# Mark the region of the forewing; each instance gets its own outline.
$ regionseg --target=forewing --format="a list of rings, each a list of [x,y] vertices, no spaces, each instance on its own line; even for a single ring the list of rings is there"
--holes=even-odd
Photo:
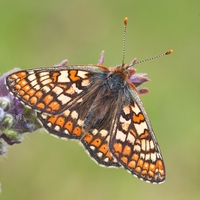
[[[161,153],[149,120],[140,100],[136,92],[134,91],[130,91],[129,97],[122,107],[121,111],[119,112],[113,125],[113,128],[109,144],[109,147],[112,154],[123,167],[137,177],[145,181],[153,183],[162,183],[165,179],[165,169],[164,164]]]
[[[67,108],[80,100],[82,96],[86,93],[88,88],[92,86],[91,77],[95,74],[102,72],[102,68],[95,66],[90,65],[86,66],[72,66],[58,67],[35,69],[18,71],[10,75],[6,78],[6,84],[9,89],[13,94],[18,99],[38,112],[47,113],[52,115],[56,115],[61,113],[67,109]]]

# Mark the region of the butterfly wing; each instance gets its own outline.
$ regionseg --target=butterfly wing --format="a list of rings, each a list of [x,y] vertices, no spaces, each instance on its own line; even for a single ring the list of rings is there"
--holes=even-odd
[[[148,117],[136,92],[132,89],[127,89],[126,101],[124,101],[123,106],[119,109],[121,109],[116,116],[112,126],[113,128],[109,142],[109,148],[112,154],[123,167],[137,177],[148,182],[155,183],[162,183],[165,179],[165,169],[164,164],[160,150]]]
[[[108,143],[110,138],[109,131],[108,132],[109,128],[107,127],[104,128],[106,129],[100,129],[102,130],[97,129],[93,129],[90,133],[88,131],[85,135],[81,140],[82,143],[85,148],[89,153],[92,158],[100,165],[102,165],[108,167],[120,167],[120,165],[117,161],[111,154],[108,147]]]
[[[49,115],[45,113],[37,113],[37,116],[40,121],[45,129],[51,134],[60,138],[67,139],[80,139],[83,135],[82,127],[83,125],[83,120],[80,120],[77,112],[75,111],[77,110],[69,110],[69,109],[65,111],[60,115]]]
[[[64,111],[70,106],[81,100],[82,96],[87,92],[88,88],[91,88],[94,83],[93,79],[91,77],[102,72],[103,71],[107,71],[107,68],[105,68],[93,65],[89,66],[72,66],[58,67],[35,69],[18,71],[10,75],[6,79],[6,84],[8,88],[18,99],[38,112],[47,113],[54,115],[60,114]]]

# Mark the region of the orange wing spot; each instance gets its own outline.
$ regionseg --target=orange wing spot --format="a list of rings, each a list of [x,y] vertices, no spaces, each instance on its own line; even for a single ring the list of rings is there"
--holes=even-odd
[[[122,151],[122,144],[120,143],[115,143],[114,146],[114,151],[117,152],[121,153]]]
[[[132,155],[131,159],[135,161],[137,161],[139,159],[139,155],[135,153],[135,154]]]
[[[18,84],[22,87],[28,84],[28,82],[27,81],[23,79],[24,80],[19,81]]]
[[[136,162],[132,160],[132,161],[129,162],[128,167],[132,169],[136,167]]]
[[[107,144],[104,144],[100,146],[99,151],[100,151],[105,154],[108,152],[108,148]]]
[[[161,160],[158,160],[156,163],[156,168],[158,168],[158,170],[162,177],[163,176],[165,175],[164,168],[163,164]]]
[[[22,78],[26,76],[28,74],[25,72],[20,72],[16,73],[16,75],[20,78]],[[14,74],[14,75],[15,75],[15,74]]]
[[[30,104],[35,105],[37,104],[38,100],[36,97],[31,97],[30,102],[29,100]]]
[[[137,167],[138,165],[141,169],[143,166],[144,160],[140,159],[139,159],[137,163]]]
[[[162,170],[164,170],[163,164],[161,160],[157,160],[156,164],[156,168],[158,168]]]
[[[19,93],[20,96],[22,96],[26,93],[22,90],[20,90]]]
[[[22,89],[26,92],[31,89],[30,85],[27,85]]]
[[[34,89],[29,89],[31,90],[27,91],[27,93],[29,96],[33,96],[35,94],[36,90]],[[25,91],[26,93],[26,90]]]
[[[144,162],[143,168],[144,170],[148,170],[149,168],[149,163],[148,162]]]
[[[35,95],[39,100],[43,95],[43,93],[41,91],[37,91],[35,94]]]
[[[141,173],[141,168],[140,167],[136,167],[135,170],[137,173]]]
[[[101,145],[102,141],[102,140],[98,138],[94,140],[93,140],[91,144],[92,145],[96,147],[99,147]]]
[[[61,74],[59,72],[55,72],[52,74],[52,78],[53,82],[57,82],[58,78],[58,76]]]
[[[80,77],[76,76],[77,75],[77,71],[75,70],[70,70],[69,73],[70,74],[69,77],[72,81],[76,81],[80,80]]]
[[[125,155],[129,156],[131,153],[131,147],[127,145],[126,145],[123,150],[123,155]]]
[[[28,101],[30,98],[30,96],[28,95],[24,95],[23,98],[24,100]]]
[[[42,109],[46,108],[45,107],[44,103],[38,103],[37,106],[37,108]]]
[[[56,120],[57,120],[57,116],[51,116],[50,118],[49,116],[48,122],[52,123],[50,124],[55,124]]]
[[[53,99],[53,96],[49,94],[46,96],[45,97],[43,100],[45,104],[49,104]]]
[[[89,143],[92,141],[93,137],[91,134],[89,134],[87,135],[82,139],[86,142]]]
[[[128,163],[128,161],[127,157],[121,157],[121,161],[126,164]]]
[[[82,131],[80,127],[76,126],[73,130],[73,134],[78,135],[76,136],[81,136],[82,135]]]
[[[13,79],[17,79],[18,78],[17,74],[12,74],[12,76],[11,74],[9,78],[8,76],[9,81]]]
[[[147,171],[146,170],[142,170],[141,174],[144,176],[147,175]]]
[[[16,85],[14,86],[15,90],[20,90],[21,88],[21,86],[20,85]]]
[[[149,170],[153,172],[154,172],[156,168],[155,164],[150,164]]]
[[[64,127],[63,126],[65,122],[65,119],[61,116],[59,116],[56,121],[56,124],[60,126],[60,127]]]
[[[148,175],[152,178],[154,175],[154,173],[152,171],[148,171]]]
[[[71,121],[67,121],[64,127],[65,128],[70,132],[72,132],[73,128],[73,123]]]
[[[106,153],[106,157],[109,157],[107,158],[112,159],[113,158],[109,151]]]
[[[59,103],[54,101],[55,102],[50,103],[49,107],[53,110],[53,111],[61,109],[60,108],[60,104]]]
[[[144,133],[140,135],[140,138],[143,139],[147,138],[149,135],[148,129],[147,131],[146,129]]]
[[[133,117],[133,121],[136,123],[142,123],[140,122],[144,121],[144,117],[142,113],[137,114],[139,115],[134,114]]]

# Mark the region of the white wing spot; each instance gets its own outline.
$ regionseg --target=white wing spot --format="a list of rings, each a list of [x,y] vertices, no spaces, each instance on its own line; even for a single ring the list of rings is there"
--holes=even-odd
[[[135,137],[131,134],[129,132],[127,139],[132,145],[135,143]]]
[[[142,153],[140,154],[140,158],[145,159],[145,155],[146,154]]]
[[[96,130],[95,128],[92,132],[93,135],[96,135],[98,132],[97,128]]]
[[[60,131],[60,126],[57,125],[53,128],[57,131]]]
[[[47,126],[51,128],[52,127],[52,123],[47,123]]]
[[[56,93],[58,95],[62,93],[63,93],[63,89],[61,87],[55,86],[57,87],[54,87],[52,91]]]
[[[41,82],[43,83],[41,84],[46,85],[52,82],[52,80],[51,79],[47,79]]]
[[[35,74],[32,74],[28,76],[28,80],[31,81],[35,80],[36,78]],[[31,82],[31,84],[32,84],[32,83]]]
[[[84,80],[83,80],[81,84],[83,85],[81,86],[86,86],[90,85],[90,83],[88,79]]]
[[[150,160],[150,154],[148,153],[147,155],[146,153],[145,160]]]
[[[64,132],[66,135],[69,135],[69,131],[68,133],[67,129],[65,129]]]
[[[122,141],[123,143],[126,139],[126,135],[121,131],[117,130],[116,134],[116,138],[118,141],[118,139]]]
[[[133,148],[133,152],[134,151],[140,152],[141,151],[141,147],[139,145],[135,145]]]
[[[128,129],[130,125],[130,123],[122,123],[121,126],[124,131],[128,131]]]
[[[73,119],[77,119],[78,117],[78,113],[76,111],[72,111],[71,116]]]
[[[154,149],[155,147],[153,141],[151,139],[150,144],[150,149]]]
[[[75,83],[73,84],[72,85],[72,86],[75,91],[75,92],[79,94],[79,93],[83,91],[81,90],[80,90],[77,88]]]
[[[108,133],[108,131],[103,129],[103,130],[100,131],[100,134],[104,137],[106,137]]]
[[[141,111],[135,102],[133,107],[132,105],[131,107],[132,109],[135,114],[138,115]]]
[[[102,158],[103,154],[102,152],[98,152],[97,154],[99,158]]]
[[[70,79],[68,77],[68,72],[66,71],[60,71],[60,75],[58,77],[58,82],[62,83],[69,82],[70,82]]]
[[[84,121],[79,119],[77,122],[78,125],[82,127],[84,123]]]
[[[144,133],[144,129],[148,129],[147,126],[146,122],[144,122],[146,121],[142,122],[139,124],[134,124],[137,131],[138,135],[140,135]]]
[[[65,110],[63,114],[64,114],[64,116],[68,117],[70,113],[70,110]]]
[[[146,140],[146,151],[148,151],[150,150],[149,147],[150,149],[149,140]]]
[[[56,98],[60,101],[61,101],[62,104],[66,104],[67,103],[72,99],[66,95],[62,94],[60,95]]]
[[[130,114],[130,107],[129,106],[125,106],[124,105],[123,110],[125,114],[125,115]]]
[[[155,153],[151,153],[151,159],[154,163],[156,160],[156,154]]]
[[[90,149],[94,151],[95,149],[95,147],[94,146],[90,146]]]
[[[78,76],[84,79],[84,78],[88,78],[87,77],[88,72],[84,71],[78,71],[77,76]]]
[[[43,90],[47,93],[50,91],[50,87],[46,86],[45,86],[41,89]]]

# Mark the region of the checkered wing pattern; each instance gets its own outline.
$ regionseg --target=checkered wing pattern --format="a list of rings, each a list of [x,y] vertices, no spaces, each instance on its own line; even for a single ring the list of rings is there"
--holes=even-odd
[[[55,115],[61,113],[69,107],[79,101],[81,101],[82,96],[87,92],[88,86],[92,87],[92,80],[89,78],[96,73],[102,72],[103,69],[99,67],[92,65],[94,66],[74,66],[56,67],[40,69],[35,69],[20,71],[13,74],[7,77],[6,81],[9,89],[17,98],[27,105],[39,112],[50,113],[48,114]]]
[[[137,177],[148,182],[155,183],[162,183],[165,179],[165,169],[161,153],[157,142],[146,113],[139,98],[137,94],[134,90],[130,90],[130,100],[126,101],[123,106],[121,111],[113,124],[113,128],[111,136],[109,143],[110,150],[112,154],[123,167]]]

